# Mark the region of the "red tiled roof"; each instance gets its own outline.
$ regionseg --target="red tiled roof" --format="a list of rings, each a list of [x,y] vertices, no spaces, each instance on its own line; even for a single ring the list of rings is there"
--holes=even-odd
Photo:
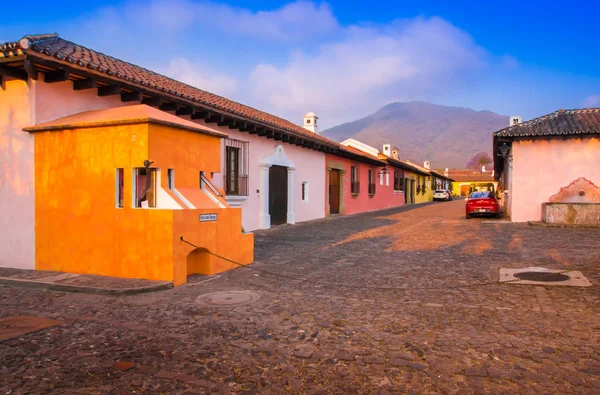
[[[341,149],[349,153],[367,158],[376,163],[384,167],[385,163],[385,162],[381,160],[377,157],[355,148],[351,146],[346,146],[340,145]]]
[[[583,135],[587,134],[594,135],[600,134],[600,108],[590,108],[586,109],[560,110],[540,117],[505,128],[494,133],[494,137],[533,137]]]
[[[449,176],[453,179],[458,182],[471,182],[475,181],[488,182],[494,181],[493,171],[488,171],[482,172],[477,170],[463,169],[453,169],[449,171]]]
[[[42,60],[50,60],[71,69],[79,69],[91,74],[98,75],[116,82],[121,82],[138,87],[145,90],[151,89],[168,98],[182,99],[252,121],[256,121],[261,124],[285,131],[307,140],[317,142],[336,149],[336,154],[343,156],[348,154],[361,157],[369,161],[374,158],[361,151],[353,152],[336,142],[305,129],[287,120],[189,85],[133,64],[123,61],[61,38],[56,34],[27,35],[17,42],[11,42],[0,45],[0,58],[24,54]]]
[[[54,34],[24,36],[19,42],[7,43],[0,46],[2,52],[21,50],[27,55],[51,57],[53,61],[63,64],[71,68],[76,67],[85,69],[91,72],[100,73],[113,80],[118,80],[145,88],[152,88],[178,99],[184,99],[246,118],[289,131],[306,138],[327,144],[337,146],[337,143],[319,135],[311,132],[289,121],[220,96],[186,84],[133,64],[123,61],[61,38]]]

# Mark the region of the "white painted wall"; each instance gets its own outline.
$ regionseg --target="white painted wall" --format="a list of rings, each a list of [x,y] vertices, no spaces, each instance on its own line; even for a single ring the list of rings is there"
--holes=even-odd
[[[600,138],[570,138],[565,140],[561,139],[526,141],[514,141],[512,147],[513,159],[511,195],[511,217],[514,222],[541,221],[541,205],[548,201],[549,197],[559,192],[560,188],[568,185],[579,177],[583,177],[600,186]]]
[[[9,267],[27,269],[35,269],[34,203],[35,199],[33,158],[34,152],[33,137],[27,133],[22,131],[22,128],[31,125],[35,118],[35,88],[22,81],[6,81],[4,90],[0,89],[0,267]]]
[[[325,217],[325,179],[326,175],[325,154],[314,150],[302,148],[295,145],[282,142],[248,133],[217,126],[213,123],[208,124],[203,121],[194,121],[216,131],[226,133],[233,139],[249,142],[249,195],[247,199],[241,199],[238,203],[242,209],[242,225],[246,231],[260,229],[260,208],[261,194],[267,191],[261,190],[260,177],[261,163],[265,157],[272,156],[279,144],[283,147],[285,155],[294,165],[295,169],[293,173],[293,218],[295,223]],[[307,182],[310,190],[310,201],[302,201],[302,182]],[[214,173],[214,184],[223,189],[224,178],[222,173]],[[225,161],[224,145],[222,145],[222,162],[221,166],[222,172],[225,170]]]

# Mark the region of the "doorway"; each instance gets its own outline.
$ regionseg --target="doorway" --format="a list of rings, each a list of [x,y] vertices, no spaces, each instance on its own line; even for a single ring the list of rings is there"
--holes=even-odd
[[[340,210],[340,170],[331,170],[329,176],[329,198],[330,214],[339,214]]]
[[[412,179],[410,181],[410,189],[411,203],[415,203],[415,181],[416,180]]]
[[[269,169],[269,212],[271,225],[278,225],[287,223],[287,213],[288,209],[287,205],[288,199],[288,171],[287,167],[273,165]]]

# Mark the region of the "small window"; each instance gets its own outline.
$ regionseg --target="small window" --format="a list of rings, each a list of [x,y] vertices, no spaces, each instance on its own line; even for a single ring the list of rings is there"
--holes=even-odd
[[[302,201],[308,201],[308,182],[302,182]]]
[[[310,124],[311,123],[310,119],[307,119],[307,124]]]
[[[157,173],[155,168],[134,168],[134,206],[140,208],[156,208],[156,175]]]
[[[351,193],[354,194],[359,194],[360,190],[359,177],[358,167],[356,166],[351,166]]]
[[[123,208],[124,206],[124,170],[123,168],[120,168],[116,169],[116,207],[119,208]]]
[[[376,186],[375,182],[374,173],[372,169],[369,169],[368,172],[369,193],[369,195],[374,195],[376,190]]]
[[[174,190],[175,189],[174,182],[174,169],[168,169],[168,187],[170,190]]]
[[[249,155],[248,153],[249,143],[247,142],[231,139],[227,139],[225,142],[225,172],[224,179],[225,191],[227,195],[248,196],[249,194]]]

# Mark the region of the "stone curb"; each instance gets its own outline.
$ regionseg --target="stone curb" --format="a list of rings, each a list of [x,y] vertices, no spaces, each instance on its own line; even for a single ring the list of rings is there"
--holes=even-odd
[[[546,223],[538,221],[527,221],[530,226],[538,227],[559,228],[600,228],[600,225],[588,224],[574,224],[552,223]]]
[[[23,279],[19,279],[7,277],[0,277],[0,285],[15,286],[19,287],[45,289],[54,291],[95,294],[119,296],[122,295],[130,295],[167,290],[173,288],[173,283],[168,282],[149,286],[130,288],[122,288],[118,289],[110,288],[103,288],[82,286],[63,284],[50,283],[41,281]]]

